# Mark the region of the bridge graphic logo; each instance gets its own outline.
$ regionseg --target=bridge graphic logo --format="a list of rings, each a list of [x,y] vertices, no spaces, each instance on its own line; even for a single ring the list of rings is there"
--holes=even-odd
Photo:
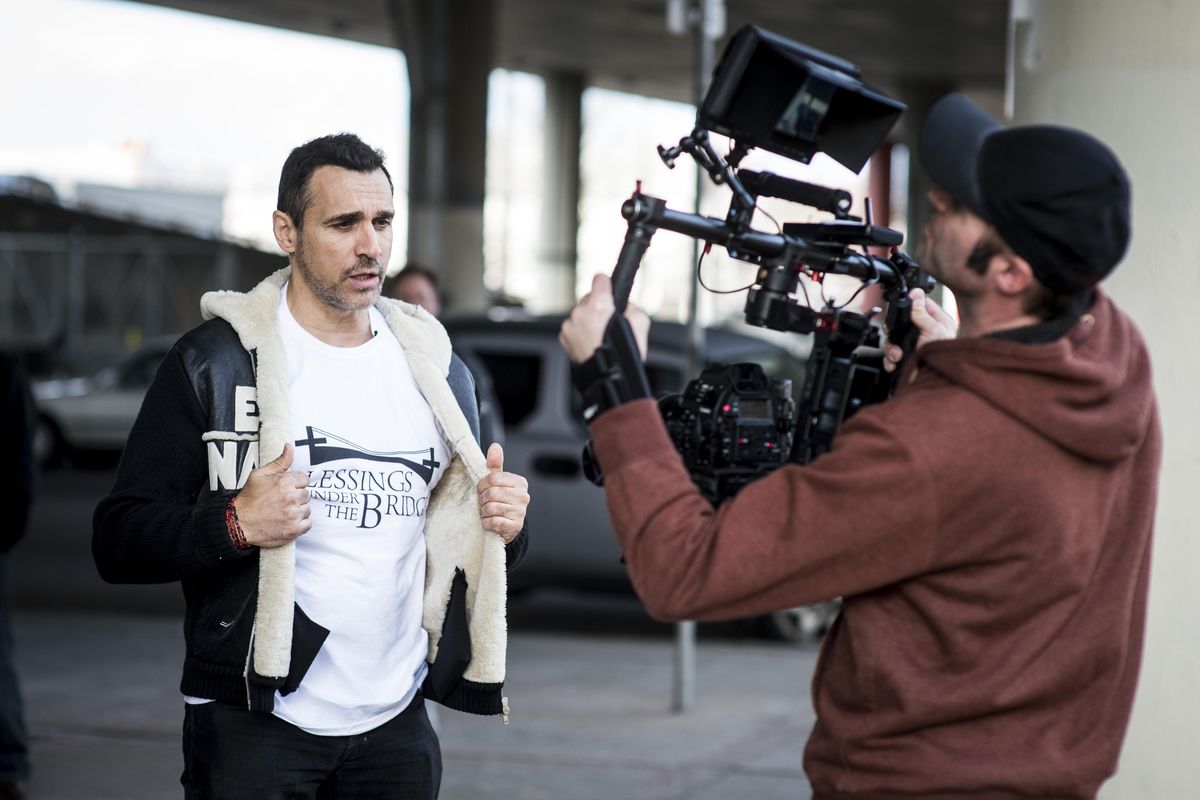
[[[294,441],[296,447],[309,447],[310,464],[314,466],[320,464],[344,459],[357,458],[376,462],[401,464],[411,469],[428,485],[440,463],[435,460],[433,447],[410,451],[379,452],[366,449],[340,436],[312,426],[306,426],[307,438]]]

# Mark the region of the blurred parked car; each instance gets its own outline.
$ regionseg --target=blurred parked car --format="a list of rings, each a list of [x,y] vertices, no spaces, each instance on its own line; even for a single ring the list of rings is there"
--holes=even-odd
[[[512,591],[546,587],[628,592],[632,589],[609,523],[603,491],[583,477],[580,455],[588,434],[580,416],[581,402],[570,382],[568,361],[557,340],[561,317],[493,319],[483,317],[446,319],[455,349],[487,369],[502,418],[506,469],[528,477],[532,499],[528,520],[535,539],[521,568],[512,575]],[[123,447],[149,385],[175,337],[155,338],[127,357],[91,376],[35,381],[33,386],[38,414],[34,454],[44,466],[94,453],[117,454]],[[707,331],[703,363],[751,361],[760,364],[770,376],[792,378],[794,395],[803,385],[804,361],[764,339],[717,327]],[[685,374],[685,327],[675,323],[655,322],[651,328],[647,373],[655,394],[679,391],[692,376]],[[786,610],[752,621],[766,635],[791,641],[807,641],[822,633],[837,612],[836,602]]]
[[[143,398],[162,360],[174,343],[176,337],[156,337],[122,360],[89,376],[38,380],[32,386],[37,412],[34,446],[35,457],[42,466],[53,466],[64,460],[86,454],[118,454],[123,447],[141,406]]]
[[[581,402],[569,379],[569,363],[557,339],[562,317],[497,319],[474,317],[445,320],[456,350],[467,352],[489,370],[506,429],[505,468],[528,478],[532,500],[527,514],[533,541],[523,565],[510,577],[513,591],[548,586],[587,589],[631,591],[631,587],[608,518],[603,491],[583,477],[580,455],[588,434],[580,414]],[[755,361],[772,377],[792,378],[794,396],[803,386],[804,363],[786,350],[760,338],[722,328],[708,329],[703,363]],[[646,371],[655,394],[680,391],[692,376],[685,374],[686,327],[675,323],[655,322],[651,329]],[[836,602],[787,610],[754,621],[765,634],[792,641],[809,640],[823,632],[838,609]]]

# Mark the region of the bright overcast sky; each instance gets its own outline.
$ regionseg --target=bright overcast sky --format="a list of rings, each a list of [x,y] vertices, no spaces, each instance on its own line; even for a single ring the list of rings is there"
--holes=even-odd
[[[69,201],[76,182],[200,191],[224,195],[224,232],[274,251],[270,225],[280,167],[291,148],[318,135],[349,130],[386,152],[396,185],[398,209],[406,204],[408,88],[404,59],[399,51],[116,0],[0,0],[0,174],[30,174],[50,180]],[[579,279],[582,288],[596,271],[608,271],[625,232],[619,206],[639,178],[677,209],[692,207],[692,171],[686,166],[672,173],[659,162],[653,146],[674,143],[691,128],[692,110],[680,104],[591,90],[585,95]],[[536,229],[541,199],[541,87],[535,77],[494,73],[489,113],[488,282],[536,302],[544,274],[533,268],[539,251]],[[686,301],[679,287],[690,283],[690,242],[674,235],[657,244],[647,259],[648,275],[639,300],[653,311],[677,317]],[[746,165],[849,188],[861,197],[863,181],[818,155],[816,172],[766,153],[755,153]],[[722,216],[728,190],[716,188],[706,213]],[[807,211],[794,206],[776,212],[782,220],[806,218]],[[725,286],[746,282],[740,264],[734,264]],[[401,234],[391,267],[398,270],[404,258]]]
[[[230,193],[226,222],[234,235],[261,238],[245,228],[257,209],[267,230],[280,166],[292,147],[316,136],[350,129],[387,153],[400,189],[404,186],[408,91],[403,57],[397,50],[284,31],[117,0],[0,0],[0,173],[36,174],[51,180],[69,194],[72,180],[166,186]],[[144,148],[140,172],[134,173],[132,153]]]

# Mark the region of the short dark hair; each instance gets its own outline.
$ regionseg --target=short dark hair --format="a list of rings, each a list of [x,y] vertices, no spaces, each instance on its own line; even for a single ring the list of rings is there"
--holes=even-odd
[[[288,215],[297,229],[302,227],[304,213],[311,203],[309,184],[312,174],[321,166],[334,166],[357,172],[366,173],[382,170],[389,183],[390,188],[394,193],[394,185],[385,164],[385,157],[382,150],[371,148],[353,133],[340,133],[314,139],[293,149],[283,165],[278,190],[277,209]]]
[[[398,296],[397,288],[404,279],[410,277],[419,277],[427,280],[440,300],[441,293],[437,274],[430,269],[420,264],[410,262],[388,280],[383,288],[383,294],[392,297]]]
[[[439,287],[439,280],[435,272],[428,268],[420,264],[410,262],[393,277],[394,282],[399,282],[402,278],[413,277],[420,277],[426,279],[436,291]]]
[[[1034,316],[1043,321],[1049,321],[1070,315],[1077,317],[1086,309],[1092,293],[1092,289],[1085,289],[1072,293],[1057,293],[1045,286],[1039,281],[1032,296],[1028,300],[1024,307],[1025,312]]]

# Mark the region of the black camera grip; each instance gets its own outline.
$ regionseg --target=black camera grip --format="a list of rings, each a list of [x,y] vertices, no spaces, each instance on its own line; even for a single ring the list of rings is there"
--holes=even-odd
[[[622,314],[626,307],[636,273],[646,249],[649,245],[650,237],[645,235],[639,226],[630,226],[616,265],[612,274],[612,287],[614,303],[618,315]]]
[[[827,211],[840,218],[847,216],[852,202],[851,194],[847,190],[834,189],[780,176],[770,172],[758,172],[747,170],[740,170],[738,176],[745,188],[753,194],[760,196],[774,197]]]
[[[895,366],[887,380],[888,394],[894,393],[899,386],[899,380],[907,364],[915,352],[921,331],[912,323],[912,299],[905,295],[890,303],[886,321],[888,333],[888,341],[899,346],[902,352],[901,359]]]
[[[626,402],[651,396],[651,391],[632,328],[623,315],[614,314],[607,325],[601,345],[587,361],[571,366],[571,379],[584,400],[583,417],[588,423],[601,413]]]
[[[604,345],[608,347],[617,368],[626,384],[626,395],[623,400],[639,399],[652,396],[651,390],[635,335],[629,322],[621,313],[613,315],[609,322],[604,335]]]
[[[912,311],[912,299],[905,295],[890,302],[887,317],[888,341],[901,347],[907,356],[914,346],[919,334],[911,319]]]
[[[614,302],[618,316],[624,313],[635,277],[643,257],[657,228],[657,224],[665,208],[665,201],[642,194],[637,190],[623,205],[622,214],[628,221],[627,232],[612,275],[612,288]]]
[[[905,290],[894,297],[888,297],[889,303],[885,324],[888,331],[888,341],[901,347],[905,359],[914,352],[920,335],[912,321],[912,300],[909,296],[909,290],[918,288],[927,293],[931,291],[935,284],[933,279],[909,256],[897,248],[893,248],[888,261],[901,279],[901,286]]]

